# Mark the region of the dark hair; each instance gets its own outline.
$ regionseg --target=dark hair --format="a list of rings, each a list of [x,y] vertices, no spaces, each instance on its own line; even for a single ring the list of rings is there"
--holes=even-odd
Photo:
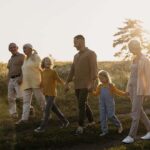
[[[84,36],[82,35],[77,35],[73,38],[85,40]]]

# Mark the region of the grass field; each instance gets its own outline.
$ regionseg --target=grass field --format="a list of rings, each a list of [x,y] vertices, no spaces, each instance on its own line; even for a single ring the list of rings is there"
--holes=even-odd
[[[40,123],[40,117],[41,113],[37,104],[33,98],[33,104],[36,109],[36,116],[30,119],[29,123],[22,126],[15,126],[15,120],[10,119],[8,112],[8,107],[6,95],[7,91],[6,76],[6,64],[0,64],[0,95],[1,93],[0,102],[0,150],[28,150],[32,149],[47,150],[100,150],[150,150],[150,141],[143,141],[139,140],[139,136],[137,140],[134,144],[129,145],[125,145],[120,142],[128,133],[130,127],[131,121],[129,114],[130,113],[131,105],[129,99],[118,97],[115,98],[116,102],[116,113],[120,119],[123,125],[124,130],[122,134],[117,134],[117,130],[110,123],[110,130],[108,135],[103,138],[99,136],[100,131],[98,103],[98,97],[89,96],[89,102],[93,111],[95,122],[96,120],[96,125],[92,127],[86,129],[84,134],[80,136],[76,136],[73,134],[76,128],[78,119],[77,114],[77,105],[76,98],[74,95],[73,84],[71,84],[72,89],[65,95],[64,90],[62,86],[58,86],[58,96],[56,101],[60,108],[64,113],[70,122],[70,126],[66,129],[59,129],[59,122],[56,117],[52,113],[52,118],[49,123],[49,127],[46,132],[41,134],[37,134],[33,131]],[[99,70],[104,69],[108,71],[112,77],[113,81],[118,88],[125,90],[126,85],[129,74],[129,66],[130,62],[99,62],[98,65]],[[60,62],[62,63],[57,63],[55,68],[58,72],[61,77],[65,80],[67,76],[70,67],[70,63],[64,63]],[[143,135],[146,132],[142,124],[140,124],[138,135]],[[146,101],[144,104],[144,108],[148,110],[150,107],[150,101]]]

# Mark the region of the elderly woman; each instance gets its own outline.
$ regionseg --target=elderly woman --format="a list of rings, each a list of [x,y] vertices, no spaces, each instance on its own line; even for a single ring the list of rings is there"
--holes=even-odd
[[[150,63],[148,59],[141,53],[141,49],[142,49],[139,41],[135,40],[133,40],[129,42],[128,46],[130,51],[135,57],[131,66],[131,72],[127,87],[127,91],[129,94],[130,98],[132,102],[132,112],[131,116],[132,118],[132,122],[129,134],[122,142],[125,143],[133,143],[138,129],[139,121],[141,121],[144,125],[146,127],[147,133],[145,136],[141,137],[141,139],[150,139],[150,121],[147,116],[143,109],[143,101],[145,96],[150,96]]]
[[[41,70],[40,68],[41,64],[41,60],[36,51],[34,50],[33,49],[31,44],[26,44],[23,46],[23,50],[26,56],[26,57],[23,64],[22,68],[23,80],[23,109],[22,118],[15,124],[19,124],[27,122],[29,117],[30,107],[31,102],[32,98],[33,93],[36,99],[40,104],[42,110],[44,111],[45,105],[45,98],[41,91],[40,87],[41,81]]]

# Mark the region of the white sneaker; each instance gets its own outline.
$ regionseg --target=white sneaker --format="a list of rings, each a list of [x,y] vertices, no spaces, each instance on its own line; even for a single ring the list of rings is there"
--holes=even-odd
[[[99,136],[103,137],[104,136],[108,134],[108,132],[102,132],[102,134],[101,132]]]
[[[39,127],[35,129],[34,128],[34,132],[39,133],[45,132],[45,129],[40,127]]]
[[[127,136],[126,138],[122,140],[123,143],[128,144],[135,142],[134,141],[134,140],[131,136]]]
[[[118,133],[121,134],[123,131],[123,127],[121,125],[118,129]]]
[[[148,132],[145,136],[141,137],[141,139],[146,140],[150,140],[150,132]]]
[[[83,133],[83,127],[79,126],[76,130],[76,135],[84,134]]]

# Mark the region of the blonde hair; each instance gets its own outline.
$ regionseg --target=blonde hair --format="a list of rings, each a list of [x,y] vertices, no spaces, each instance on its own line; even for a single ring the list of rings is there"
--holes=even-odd
[[[45,69],[45,64],[44,66],[45,59],[50,59],[48,60],[52,63],[51,64],[50,68],[52,69],[54,65],[54,59],[51,57],[50,56],[43,58],[43,59],[41,63],[41,68],[44,69]]]
[[[108,72],[104,70],[100,70],[98,73],[98,76],[102,76],[106,78],[107,78],[108,82],[108,83],[112,83],[111,77],[110,76]]]

